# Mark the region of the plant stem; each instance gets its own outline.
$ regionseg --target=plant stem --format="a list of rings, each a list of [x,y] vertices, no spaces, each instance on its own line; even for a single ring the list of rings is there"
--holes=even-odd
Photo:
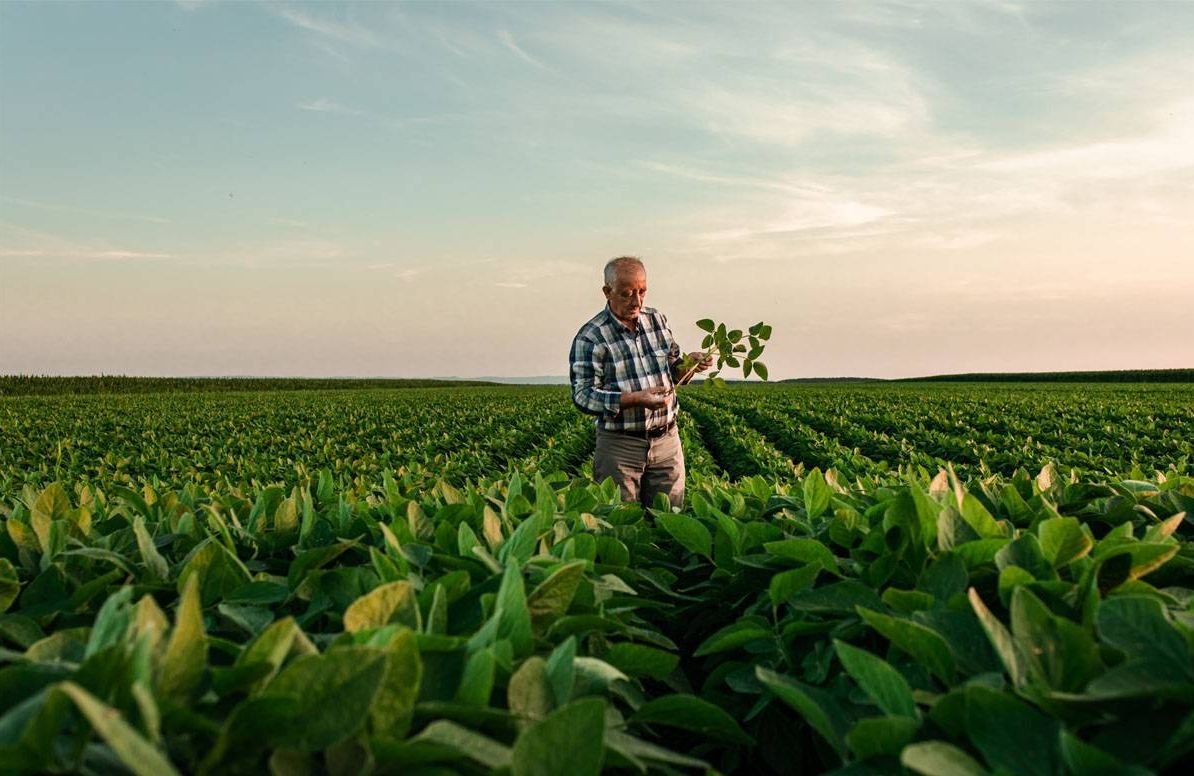
[[[688,370],[685,373],[679,380],[674,383],[677,386],[685,385],[695,374],[698,367],[708,357],[712,355],[713,347],[710,347],[697,362]]]

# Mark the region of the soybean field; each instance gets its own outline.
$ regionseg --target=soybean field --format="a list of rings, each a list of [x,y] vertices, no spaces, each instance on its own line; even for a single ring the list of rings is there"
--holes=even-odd
[[[476,386],[242,391],[224,381],[213,389],[0,396],[0,771],[16,773],[256,774],[475,773],[547,774],[646,773],[1161,773],[1183,771],[1194,752],[1194,390],[1190,384],[912,383],[682,388],[680,423],[689,477],[684,511],[620,503],[616,485],[591,482],[592,426],[561,387]]]

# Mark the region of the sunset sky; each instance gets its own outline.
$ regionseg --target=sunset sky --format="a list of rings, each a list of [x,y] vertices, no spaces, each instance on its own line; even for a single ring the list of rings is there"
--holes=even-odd
[[[181,375],[392,376],[565,375],[571,337],[602,305],[600,268],[613,255],[637,254],[647,262],[650,304],[666,313],[683,347],[699,345],[695,319],[710,317],[743,327],[765,319],[775,331],[765,358],[773,378],[842,375],[893,377],[959,372],[1194,367],[1194,3],[462,3],[390,4],[159,2],[24,3],[0,1],[0,373]]]

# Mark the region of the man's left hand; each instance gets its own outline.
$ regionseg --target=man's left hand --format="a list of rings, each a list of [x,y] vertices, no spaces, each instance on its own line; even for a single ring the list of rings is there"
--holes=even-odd
[[[695,351],[687,354],[688,358],[694,362],[699,362],[696,367],[696,372],[704,372],[710,369],[713,363],[712,355],[707,355],[700,351]]]

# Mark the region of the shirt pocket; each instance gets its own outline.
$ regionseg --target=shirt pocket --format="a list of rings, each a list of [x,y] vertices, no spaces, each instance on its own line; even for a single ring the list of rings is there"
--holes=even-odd
[[[669,361],[670,351],[667,349],[661,349],[657,348],[651,351],[651,356],[658,374],[664,376],[666,385],[670,386],[672,382],[671,371]]]

